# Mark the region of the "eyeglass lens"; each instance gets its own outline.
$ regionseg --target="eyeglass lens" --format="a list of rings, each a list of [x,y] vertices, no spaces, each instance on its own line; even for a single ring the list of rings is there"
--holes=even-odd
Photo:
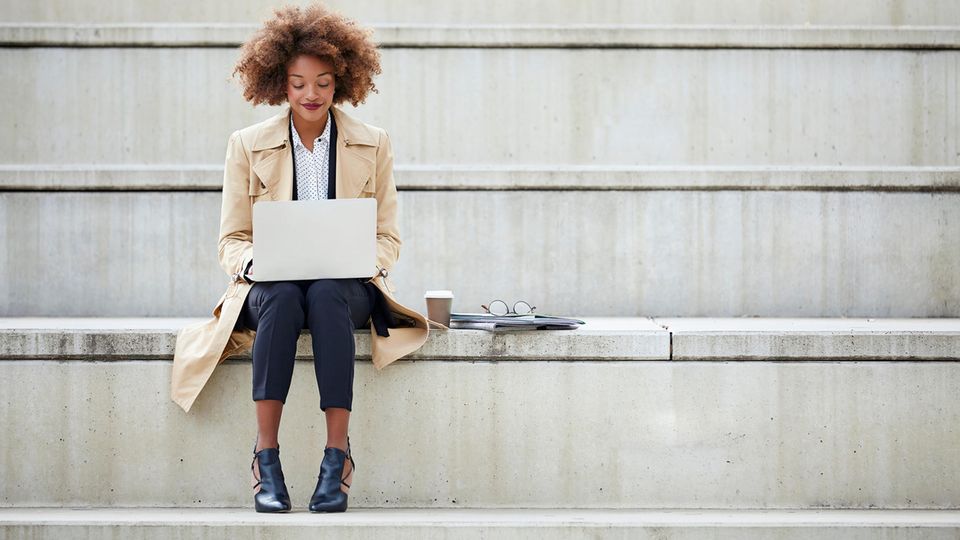
[[[532,310],[531,306],[525,301],[522,300],[515,303],[513,308],[513,312],[519,315],[524,315],[529,314]]]
[[[507,314],[508,310],[508,306],[504,301],[500,300],[496,300],[490,303],[488,311],[493,315],[502,316]]]

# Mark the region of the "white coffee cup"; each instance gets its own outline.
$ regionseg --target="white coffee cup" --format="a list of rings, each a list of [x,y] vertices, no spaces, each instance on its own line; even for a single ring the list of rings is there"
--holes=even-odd
[[[450,326],[450,317],[454,295],[452,291],[448,290],[430,290],[425,293],[424,297],[426,301],[427,310],[429,319],[442,324],[446,326]]]

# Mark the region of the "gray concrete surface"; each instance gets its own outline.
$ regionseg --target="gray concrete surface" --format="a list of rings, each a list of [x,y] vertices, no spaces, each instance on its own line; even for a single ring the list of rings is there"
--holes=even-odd
[[[661,326],[646,318],[587,318],[579,329],[566,331],[501,332],[495,333],[478,330],[433,330],[428,342],[417,351],[405,358],[409,360],[536,360],[561,358],[569,360],[666,360],[670,358],[670,334]],[[0,360],[45,358],[50,359],[95,359],[99,361],[134,358],[141,359],[169,359],[173,356],[177,329],[204,319],[105,318],[0,318]],[[370,356],[369,330],[356,331],[357,358],[369,360]],[[304,332],[298,344],[298,358],[313,359],[312,348],[308,333]]]
[[[569,25],[457,25],[441,24],[419,25],[377,25],[373,27],[375,40],[384,48],[431,47],[486,48],[508,47],[667,48],[748,48],[960,49],[960,27],[849,26],[767,25],[679,26],[633,25],[587,25],[576,23]],[[207,23],[96,24],[0,23],[0,46],[65,47],[238,47],[256,31],[258,24]]]
[[[773,511],[565,510],[558,509],[488,510],[352,509],[346,514],[319,517],[303,512],[280,515],[256,514],[249,509],[137,509],[36,509],[0,510],[0,533],[14,539],[20,534],[30,538],[99,537],[118,535],[164,539],[174,536],[209,539],[318,538],[360,538],[383,537],[421,540],[436,538],[501,539],[550,538],[695,539],[727,540],[828,538],[842,540],[865,539],[953,539],[960,530],[960,515],[955,511],[849,510]]]
[[[863,319],[707,318],[662,319],[586,317],[584,326],[573,331],[497,332],[455,329],[433,331],[428,342],[406,360],[474,360],[518,361],[552,359],[575,360],[758,360],[782,359],[807,360],[920,360],[927,359],[960,360],[960,319]],[[50,318],[0,318],[0,360],[37,359],[87,360],[172,359],[178,329],[203,319],[153,318]],[[369,331],[356,331],[358,359],[369,359]],[[312,359],[311,344],[305,331],[298,346],[298,359]]]
[[[484,362],[400,361],[377,374],[368,362],[357,363],[351,439],[358,466],[350,499],[359,507],[777,508],[958,508],[960,499],[960,403],[955,397],[960,380],[959,362],[763,362],[568,361]],[[0,377],[5,389],[0,404],[0,422],[17,437],[0,438],[0,458],[7,464],[0,487],[0,506],[248,506],[251,497],[249,467],[255,430],[249,361],[231,360],[220,366],[188,415],[168,399],[170,361],[22,360],[0,362]],[[324,434],[311,362],[297,362],[280,436],[285,475],[293,497],[302,506],[315,486]]]
[[[250,506],[246,474],[253,429],[248,359],[229,360],[189,416],[166,399],[174,320],[117,322],[109,329],[94,321],[16,321],[0,332],[0,421],[18,437],[0,439],[3,468],[0,538],[101,536],[265,538],[368,535],[509,537],[806,538],[955,538],[960,528],[956,513],[692,513],[694,508],[960,508],[958,369],[956,320],[690,320],[600,320],[577,333],[492,335],[479,332],[439,332],[418,354],[380,374],[361,361],[353,436],[360,460],[354,507],[544,507],[537,513],[348,515],[321,527],[305,513],[279,528],[247,509],[189,515],[189,510],[74,511],[29,509],[46,505]],[[391,130],[406,188],[440,191],[403,193],[407,249],[396,273],[402,300],[418,308],[422,290],[470,279],[457,296],[468,307],[496,296],[530,299],[549,312],[621,314],[959,315],[960,289],[956,170],[959,163],[956,51],[452,50],[386,50],[386,75],[361,117]],[[6,83],[0,189],[41,189],[37,194],[0,194],[0,296],[0,315],[85,312],[203,314],[221,292],[223,276],[211,261],[217,194],[176,192],[216,189],[226,133],[271,112],[248,109],[224,80],[235,53],[221,49],[6,49],[0,59],[16,76]],[[865,47],[955,47],[960,10],[953,1],[869,0],[792,3],[614,2],[544,7],[541,2],[409,5],[362,0],[341,6],[366,22],[380,16],[380,38],[390,46]],[[1,27],[0,40],[9,44],[170,45],[237,43],[265,10],[252,4],[59,2],[2,4],[3,20],[53,21],[52,27]],[[284,430],[285,467],[296,499],[305,503],[315,477],[322,431],[309,362],[300,363]],[[449,23],[565,24],[651,24],[643,28],[448,28]],[[69,28],[74,21],[188,21],[171,27]],[[674,513],[563,512],[566,505],[590,508],[671,507],[691,509]],[[175,193],[44,193],[50,189],[123,189],[124,182]],[[606,442],[592,469],[580,467],[583,439]],[[491,224],[507,243],[493,250],[480,233]],[[520,87],[506,103],[486,88],[502,88],[505,79]],[[44,88],[70,88],[53,108]],[[542,279],[577,261],[566,280]],[[177,77],[212,90],[202,99]],[[237,19],[235,28],[188,24]],[[503,117],[525,127],[501,131]],[[707,23],[711,28],[662,28]],[[50,139],[50,125],[67,135]]]
[[[454,310],[475,311],[491,299],[528,300],[543,313],[585,316],[649,316],[960,317],[960,193],[919,193],[711,191],[479,191],[475,192],[407,191],[400,193],[401,257],[392,274],[399,300],[422,309],[424,290],[443,288],[455,290]],[[227,278],[215,260],[220,201],[219,193],[0,193],[0,222],[6,226],[0,247],[1,316],[205,316],[225,289]]]
[[[906,191],[949,192],[960,191],[960,167],[843,167],[765,166],[663,166],[659,167],[586,165],[572,166],[422,165],[396,164],[394,168],[398,190],[461,190],[721,190],[848,191]],[[122,190],[163,191],[221,191],[223,183],[223,166],[218,164],[198,165],[0,165],[0,189],[31,191],[103,191]]]
[[[702,360],[833,359],[901,359],[914,360],[955,358],[960,350],[960,319],[807,319],[693,318],[677,319],[663,318],[655,321],[671,332],[671,358],[678,360]]]
[[[429,49],[386,49],[378,89],[356,116],[390,131],[398,163],[413,165],[557,166],[562,165],[647,166],[902,166],[960,166],[960,117],[955,112],[960,51],[741,50]],[[228,134],[275,111],[251,108],[228,79],[237,52],[227,49],[73,48],[0,48],[0,63],[10,69],[0,135],[6,165],[147,164],[181,165],[221,163]],[[40,88],[68,88],[53,108]],[[49,126],[57,126],[64,137],[49,137]]]
[[[777,24],[888,25],[960,25],[960,6],[951,0],[853,0],[840,3],[829,0],[804,0],[792,2],[771,2],[763,0],[730,0],[720,3],[709,0],[686,0],[671,2],[652,0],[608,0],[586,3],[575,0],[499,0],[484,2],[448,2],[438,0],[401,4],[387,0],[328,0],[327,4],[366,24],[382,22],[400,23],[471,24],[483,23],[600,24],[741,24],[754,25]],[[2,4],[3,20],[14,22],[254,22],[269,16],[275,4],[251,0],[191,2],[187,0],[172,0],[165,2],[129,2],[122,0],[58,0],[43,2],[4,0]],[[310,0],[290,0],[291,4],[307,4]]]

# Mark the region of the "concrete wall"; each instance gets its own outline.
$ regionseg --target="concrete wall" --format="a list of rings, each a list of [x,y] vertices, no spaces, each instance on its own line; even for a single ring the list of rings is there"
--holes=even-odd
[[[356,116],[388,129],[393,138],[397,164],[600,165],[663,165],[960,166],[960,118],[957,114],[960,51],[749,50],[661,49],[650,50],[544,49],[393,49],[384,51],[384,75],[377,81],[382,93],[372,96]],[[0,48],[0,61],[14,76],[5,83],[6,98],[0,108],[7,121],[0,128],[0,142],[5,150],[0,161],[10,164],[124,163],[221,164],[228,133],[274,113],[270,110],[252,110],[228,78],[236,53],[230,49]]]
[[[488,362],[402,361],[378,375],[369,363],[358,364],[351,437],[358,467],[351,493],[352,506],[397,507],[759,508],[957,508],[960,503],[958,458],[960,407],[954,392],[960,382],[960,363],[705,362]],[[0,419],[13,436],[0,439],[0,459],[9,464],[0,483],[0,506],[249,506],[249,466],[255,430],[248,362],[230,361],[220,367],[189,415],[168,400],[169,361],[0,361],[0,380],[18,382],[5,387]],[[301,509],[315,485],[324,430],[310,362],[298,362],[280,436],[286,482]]]
[[[616,23],[589,31],[614,34],[632,24],[758,24],[754,31],[788,37],[777,46],[704,42],[601,48],[602,41],[567,46],[443,48],[400,42],[385,50],[380,92],[356,112],[359,117],[388,129],[393,137],[400,186],[428,190],[403,192],[404,253],[394,274],[402,301],[419,307],[423,289],[449,286],[457,292],[457,309],[472,310],[494,297],[529,299],[544,311],[597,315],[947,316],[960,314],[960,227],[957,212],[960,56],[955,29],[960,9],[954,2],[857,0],[843,5],[814,0],[786,5],[755,1],[655,3],[430,3],[406,6],[369,0],[334,4],[356,12],[364,22],[436,24],[442,30],[461,23]],[[216,177],[228,133],[276,112],[249,108],[228,76],[237,52],[228,46],[171,48],[133,40],[99,48],[93,36],[74,47],[25,47],[16,40],[17,21],[70,34],[70,22],[128,23],[141,38],[158,28],[151,21],[181,22],[165,29],[237,29],[257,19],[266,4],[61,2],[9,4],[0,38],[0,63],[8,67],[0,130],[0,217],[3,223],[0,281],[0,315],[203,315],[225,284],[213,257],[218,209]],[[872,31],[947,36],[947,45],[924,51],[883,37],[880,50],[858,50],[857,38]],[[860,25],[825,29],[847,40],[842,48],[791,49],[789,36],[809,34],[810,25]],[[99,168],[117,173],[96,175],[94,189],[121,192],[51,193],[45,190],[91,186],[58,182],[64,173]],[[683,171],[700,167],[699,177],[673,184],[649,170]],[[731,181],[725,170],[765,170],[763,178]],[[868,170],[886,180],[860,180],[855,172]],[[940,25],[894,31],[881,25]],[[176,181],[169,185],[151,179],[152,170]],[[818,183],[836,168],[843,181]],[[488,176],[457,176],[472,167]],[[123,192],[148,187],[162,192]]]
[[[960,23],[960,7],[953,0],[854,0],[843,2],[827,0],[806,0],[791,2],[778,2],[766,0],[729,0],[721,3],[709,0],[655,1],[603,0],[595,2],[530,0],[517,1],[503,0],[480,2],[430,0],[422,2],[400,3],[384,0],[329,0],[328,5],[366,23],[382,22],[452,24],[537,24],[720,24],[923,25],[951,25]],[[39,2],[4,0],[0,5],[4,21],[97,22],[154,22],[169,21],[252,22],[268,17],[273,7],[283,3],[255,0],[191,2],[187,0],[173,0],[166,2],[130,2],[122,0],[58,0]],[[307,0],[290,0],[289,4],[308,4]]]
[[[737,191],[403,191],[400,196],[403,249],[393,275],[401,301],[420,308],[425,289],[450,288],[456,292],[455,310],[474,311],[493,298],[530,300],[541,312],[578,315],[847,316],[881,317],[959,316],[960,300],[960,193]],[[0,194],[0,222],[5,226],[0,251],[1,316],[201,316],[209,312],[228,280],[215,261],[220,195],[214,192],[40,193]]]

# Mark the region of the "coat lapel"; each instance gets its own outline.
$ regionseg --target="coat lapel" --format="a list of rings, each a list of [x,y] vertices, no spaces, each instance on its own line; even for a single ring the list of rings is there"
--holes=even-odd
[[[289,138],[289,119],[290,109],[287,105],[282,111],[268,120],[251,146],[251,160],[253,172],[269,192],[271,200],[283,201],[292,199],[293,176],[292,155],[292,144]],[[250,193],[254,195],[258,186],[252,184]]]
[[[337,107],[332,108],[338,132],[337,143],[336,184],[336,194],[338,199],[359,197],[367,184],[372,178],[375,171],[376,161],[377,135],[364,125],[350,117]]]

